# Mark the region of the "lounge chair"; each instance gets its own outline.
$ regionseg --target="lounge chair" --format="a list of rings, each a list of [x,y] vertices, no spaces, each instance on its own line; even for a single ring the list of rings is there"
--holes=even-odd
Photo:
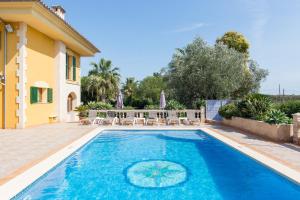
[[[128,124],[130,124],[135,125],[136,121],[135,113],[133,112],[127,112],[126,114],[126,118],[121,118],[120,121],[121,125]]]
[[[176,124],[180,125],[180,120],[177,115],[176,111],[168,111],[167,124],[168,125],[172,124]]]
[[[105,117],[102,121],[103,124],[115,125],[117,121],[118,118],[116,117],[115,112],[109,111],[106,113],[106,119]]]
[[[184,120],[184,124],[189,125],[200,124],[200,116],[198,117],[196,117],[196,112],[194,111],[187,111],[187,118],[188,119]]]
[[[94,125],[95,124],[101,124],[104,118],[98,117],[97,115],[97,111],[95,110],[89,110],[89,114],[88,116],[90,124]]]
[[[153,124],[151,125],[158,124],[159,123],[157,115],[157,112],[149,112],[149,116],[146,121],[146,125]]]

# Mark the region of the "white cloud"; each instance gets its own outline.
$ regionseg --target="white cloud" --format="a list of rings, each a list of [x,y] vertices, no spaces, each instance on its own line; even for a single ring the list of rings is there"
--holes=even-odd
[[[204,26],[206,25],[203,23],[196,23],[194,24],[193,24],[189,26],[183,27],[170,31],[169,32],[173,33],[177,33],[188,32],[196,30],[203,27]]]

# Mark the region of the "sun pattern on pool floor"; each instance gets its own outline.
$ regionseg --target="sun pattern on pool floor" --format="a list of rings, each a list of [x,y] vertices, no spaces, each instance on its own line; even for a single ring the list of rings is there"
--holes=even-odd
[[[186,168],[178,163],[173,162],[169,161],[159,160],[150,160],[148,161],[142,161],[134,164],[127,168],[126,172],[127,180],[133,185],[138,187],[149,188],[162,188],[174,186],[184,182],[187,180],[187,172]]]

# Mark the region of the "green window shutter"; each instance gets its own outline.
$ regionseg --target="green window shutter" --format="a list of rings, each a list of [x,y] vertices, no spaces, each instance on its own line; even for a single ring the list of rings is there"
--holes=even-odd
[[[76,81],[76,58],[77,57],[73,56],[73,81]]]
[[[36,87],[31,87],[30,90],[30,100],[31,104],[37,103],[38,101],[38,88]]]
[[[69,56],[70,55],[66,54],[66,79],[69,79]]]
[[[47,101],[48,103],[52,103],[53,101],[53,89],[52,88],[48,88],[47,91]]]

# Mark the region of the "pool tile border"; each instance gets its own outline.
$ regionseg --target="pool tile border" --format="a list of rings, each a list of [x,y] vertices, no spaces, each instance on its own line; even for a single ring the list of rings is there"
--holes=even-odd
[[[298,184],[300,184],[300,172],[286,165],[281,163],[277,160],[256,150],[249,147],[245,144],[240,143],[237,141],[224,135],[216,130],[206,127],[161,127],[156,127],[100,127],[96,128],[80,138],[74,141],[70,144],[46,158],[22,173],[17,175],[13,178],[7,182],[0,186],[0,194],[1,200],[10,199],[14,197],[54,167],[90,141],[99,134],[104,131],[115,130],[201,130],[205,132],[211,136],[219,140],[233,148],[256,160],[266,166]]]

